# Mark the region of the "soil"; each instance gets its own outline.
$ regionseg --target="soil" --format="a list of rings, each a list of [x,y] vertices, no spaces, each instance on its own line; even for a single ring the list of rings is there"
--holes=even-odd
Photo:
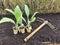
[[[0,24],[0,45],[47,45],[48,42],[53,43],[60,43],[60,14],[59,13],[51,14],[53,13],[49,14],[37,14],[36,17],[42,18],[46,20],[47,20],[54,25],[57,29],[55,32],[47,25],[46,25],[32,37],[30,38],[31,39],[26,42],[25,43],[23,39],[28,35],[30,34],[28,33],[22,34],[20,33],[16,35],[13,34],[12,28],[14,25],[14,24],[6,22],[7,23],[4,23]],[[36,20],[33,24],[32,22],[33,30],[32,31],[38,27],[41,23],[37,21]],[[2,16],[4,15],[0,16],[0,19],[4,17],[8,17],[14,19],[15,20],[14,16],[10,15],[8,15]],[[44,44],[44,42],[45,42],[45,43]]]

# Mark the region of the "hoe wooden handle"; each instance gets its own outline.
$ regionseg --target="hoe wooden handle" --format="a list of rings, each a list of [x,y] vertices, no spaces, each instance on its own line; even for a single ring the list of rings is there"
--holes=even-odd
[[[42,24],[36,29],[29,35],[23,40],[26,42],[37,32],[48,23],[48,21],[44,21],[44,23]]]

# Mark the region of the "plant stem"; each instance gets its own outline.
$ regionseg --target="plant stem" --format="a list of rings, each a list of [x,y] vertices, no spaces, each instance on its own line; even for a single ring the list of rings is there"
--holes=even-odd
[[[16,25],[16,30],[18,26],[18,23],[17,21],[15,27]]]
[[[27,16],[27,26],[29,23],[29,16]]]

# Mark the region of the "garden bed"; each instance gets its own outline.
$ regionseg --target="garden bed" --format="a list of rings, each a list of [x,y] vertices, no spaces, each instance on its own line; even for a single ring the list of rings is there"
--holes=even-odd
[[[56,33],[57,31],[57,34],[48,27],[48,25],[46,25],[39,31],[29,40],[26,42],[24,42],[24,38],[28,35],[29,35],[29,33],[21,34],[20,33],[16,35],[13,34],[12,30],[12,26],[15,26],[11,23],[4,23],[0,24],[0,45],[41,45],[45,44],[41,42],[57,43],[60,43],[60,32],[59,34],[60,30],[60,14],[58,13],[54,14],[50,13],[52,14],[37,14],[36,17],[43,18],[47,20],[53,24],[57,29]],[[41,23],[36,21],[31,25],[33,26],[33,30],[32,31],[38,27]],[[0,16],[0,19],[4,17],[7,17],[11,18],[15,20],[14,17],[15,16],[10,15],[6,15],[4,16]]]

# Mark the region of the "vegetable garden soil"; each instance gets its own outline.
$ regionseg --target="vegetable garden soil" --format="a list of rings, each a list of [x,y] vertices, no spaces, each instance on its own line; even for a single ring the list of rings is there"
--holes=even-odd
[[[31,39],[26,42],[24,42],[24,38],[30,34],[28,33],[22,34],[20,33],[16,35],[14,35],[12,31],[12,27],[15,25],[11,23],[4,23],[0,24],[0,45],[50,45],[47,43],[53,43],[57,44],[60,43],[60,14],[58,13],[54,14],[50,13],[52,14],[37,14],[36,17],[43,18],[47,20],[53,24],[57,29],[56,32],[57,32],[56,34],[53,30],[52,31],[48,25],[46,25],[40,30],[32,37],[30,38]],[[37,21],[36,20],[33,24],[32,22],[33,30],[32,30],[33,32],[35,28],[36,29],[41,23]],[[14,16],[10,15],[4,15],[6,16],[0,15],[0,19],[4,17],[8,17],[14,19],[15,21]]]

